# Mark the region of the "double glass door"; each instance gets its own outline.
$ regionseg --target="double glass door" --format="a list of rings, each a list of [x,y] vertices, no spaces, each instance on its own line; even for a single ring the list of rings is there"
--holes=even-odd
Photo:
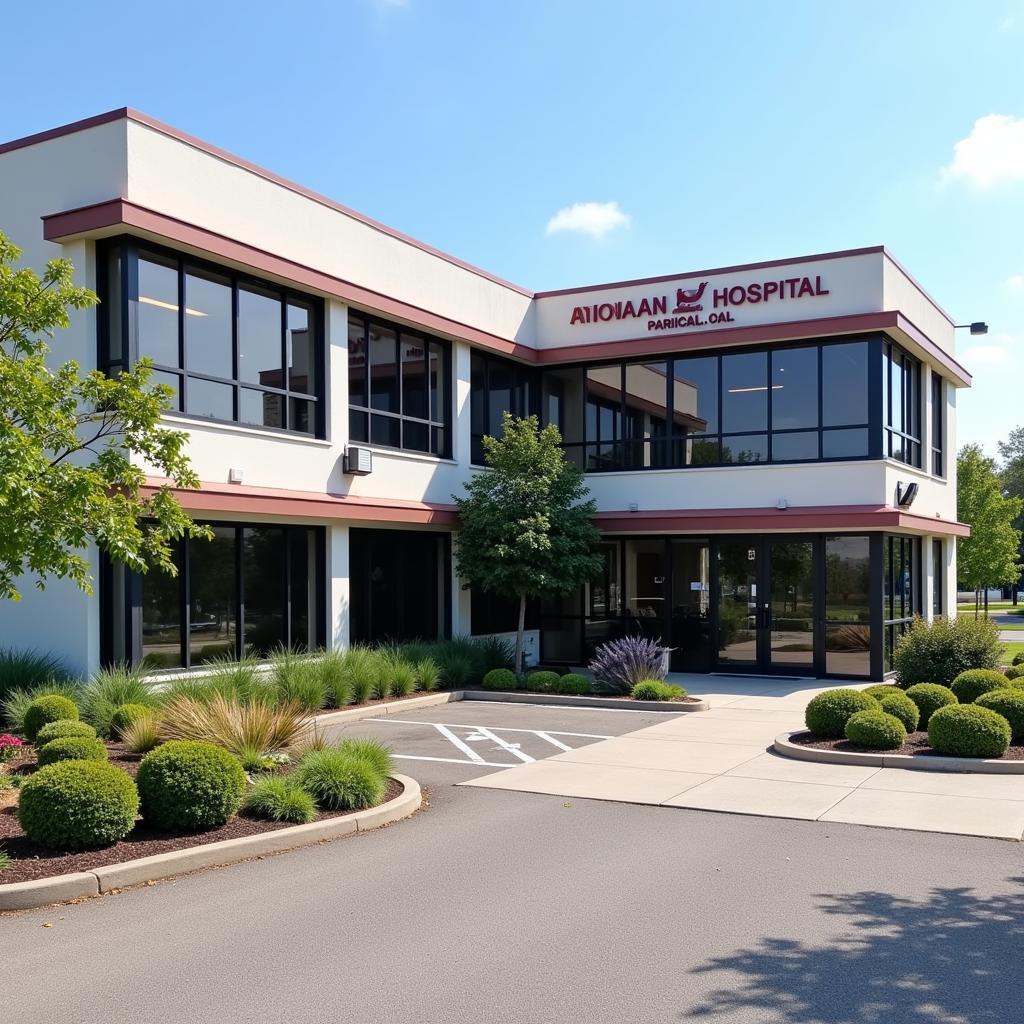
[[[815,629],[817,606],[814,540],[790,537],[740,537],[720,539],[717,543],[717,668],[721,670],[814,674],[815,669]]]

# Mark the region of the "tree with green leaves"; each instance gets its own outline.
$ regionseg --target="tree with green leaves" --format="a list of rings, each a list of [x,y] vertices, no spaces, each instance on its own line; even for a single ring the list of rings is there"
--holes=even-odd
[[[998,442],[999,457],[1004,461],[1000,473],[1004,493],[1011,497],[1022,499],[1022,508],[1024,508],[1024,427],[1018,427],[1011,430],[1005,442]],[[1019,531],[1024,531],[1024,511],[1017,516],[1013,526]],[[1021,559],[1024,562],[1024,542],[1022,542]]]
[[[1013,526],[1024,505],[1024,501],[1004,494],[1000,476],[993,459],[986,457],[979,445],[966,445],[958,453],[957,474],[958,518],[972,527],[970,537],[959,539],[957,551],[959,580],[976,592],[990,586],[1011,583],[1019,577],[1020,569],[1018,562],[1022,534]]]
[[[501,438],[483,438],[485,461],[488,469],[476,474],[466,485],[466,496],[455,496],[462,524],[456,538],[456,567],[465,588],[473,587],[519,601],[515,663],[517,672],[521,671],[526,600],[568,594],[599,574],[604,564],[596,549],[601,536],[591,520],[597,506],[586,498],[588,490],[580,470],[566,461],[558,428],[551,424],[541,429],[535,416],[519,419],[504,413]]]
[[[41,590],[50,578],[67,578],[84,591],[91,592],[92,579],[85,549],[92,542],[116,561],[141,572],[155,567],[173,574],[172,543],[183,535],[208,537],[210,531],[193,523],[174,497],[172,487],[197,487],[199,483],[184,452],[188,434],[163,428],[159,423],[173,392],[166,386],[149,384],[151,369],[146,361],[111,378],[96,370],[83,372],[75,361],[49,364],[50,340],[70,325],[70,311],[86,310],[98,302],[95,293],[74,284],[72,263],[62,259],[49,261],[41,277],[31,268],[17,266],[22,252],[0,232],[0,595],[18,601],[20,577],[31,578]],[[144,461],[169,482],[144,496]]]

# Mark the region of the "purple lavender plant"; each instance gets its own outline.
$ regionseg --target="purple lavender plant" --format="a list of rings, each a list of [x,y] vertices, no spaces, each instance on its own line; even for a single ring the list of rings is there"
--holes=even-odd
[[[588,668],[593,673],[596,690],[614,694],[629,694],[635,683],[650,679],[664,680],[665,672],[663,656],[667,649],[657,640],[634,636],[627,636],[609,641],[597,647]]]

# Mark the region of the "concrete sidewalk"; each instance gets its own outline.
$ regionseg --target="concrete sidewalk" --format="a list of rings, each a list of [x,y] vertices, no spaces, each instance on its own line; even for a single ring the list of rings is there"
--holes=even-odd
[[[687,676],[678,680],[692,693],[707,698],[713,707],[707,712],[673,717],[655,725],[530,764],[491,774],[462,784],[468,786],[775,817],[829,821],[1018,840],[1024,835],[1024,778],[797,762],[768,751],[777,733],[802,728],[804,707],[813,694],[843,683],[822,686],[821,681]]]

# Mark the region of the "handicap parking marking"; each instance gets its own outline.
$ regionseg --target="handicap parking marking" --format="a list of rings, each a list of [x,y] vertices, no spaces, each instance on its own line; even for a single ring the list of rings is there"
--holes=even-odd
[[[387,717],[373,720],[375,724],[413,725],[426,727],[430,733],[452,745],[464,757],[449,757],[421,754],[392,753],[394,759],[440,762],[484,767],[507,768],[520,764],[535,763],[538,758],[524,750],[522,740],[531,737],[560,752],[576,749],[564,740],[573,738],[594,741],[612,738],[602,734],[590,734],[552,730],[535,730],[498,726],[491,727],[475,725],[408,720]],[[478,746],[475,750],[470,744],[490,744],[489,750],[512,757],[514,761],[497,762],[485,757]],[[507,739],[500,733],[516,735]]]

